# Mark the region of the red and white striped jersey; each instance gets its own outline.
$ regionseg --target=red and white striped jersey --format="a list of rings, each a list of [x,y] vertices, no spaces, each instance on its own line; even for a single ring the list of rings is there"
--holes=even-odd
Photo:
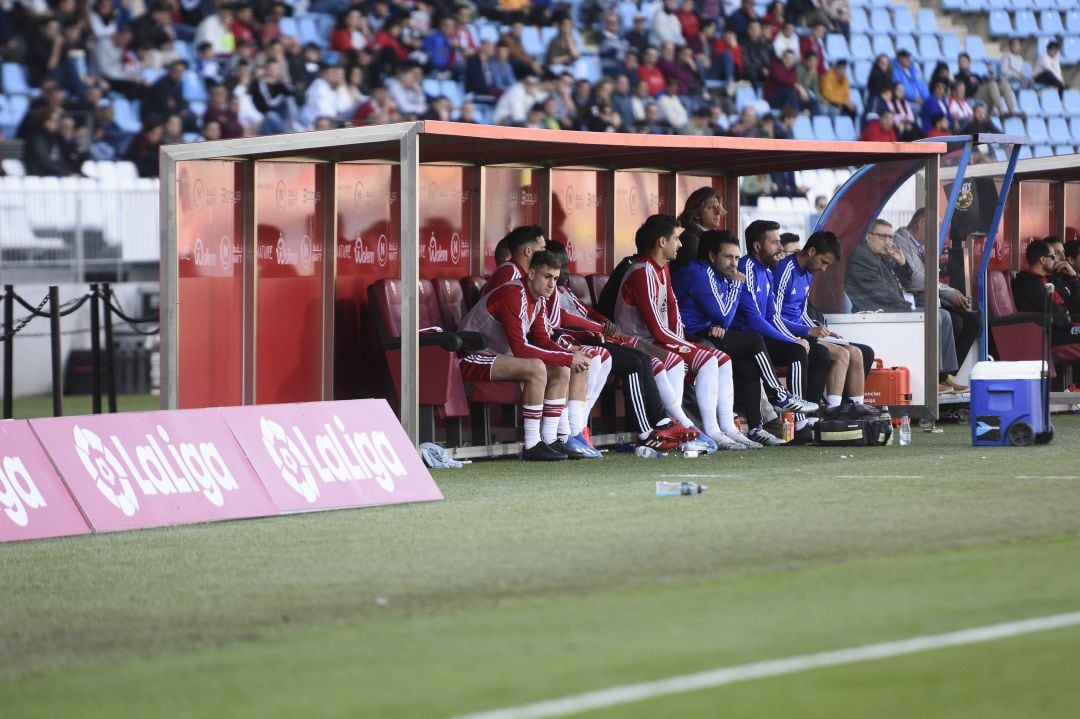
[[[660,345],[684,354],[692,351],[693,346],[685,340],[682,323],[670,278],[670,272],[667,266],[662,267],[650,258],[636,260],[627,271],[620,286],[615,308],[615,321],[623,334]]]
[[[460,330],[476,332],[484,337],[487,351],[499,354],[506,354],[521,358],[542,360],[545,364],[570,367],[574,355],[562,349],[551,339],[545,317],[545,298],[533,298],[527,287],[519,280],[514,280],[490,292],[465,315],[460,326]]]
[[[527,273],[512,259],[500,264],[488,279],[481,291],[481,296],[485,296],[503,285],[516,280],[524,280]]]

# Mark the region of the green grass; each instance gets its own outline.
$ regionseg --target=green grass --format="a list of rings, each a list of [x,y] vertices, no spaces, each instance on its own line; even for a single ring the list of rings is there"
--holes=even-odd
[[[1077,475],[1075,453],[1080,417],[1060,416],[1052,445],[1025,449],[971,447],[963,426],[934,437],[917,431],[912,448],[785,448],[691,460],[614,455],[596,463],[539,467],[498,460],[436,474],[446,502],[305,515],[0,546],[0,703],[5,717],[308,716],[427,717],[513,705],[682,673],[1080,609],[1080,479],[1050,478]],[[1073,716],[1080,697],[1074,669],[1080,630],[1073,629],[745,683],[593,712],[604,717],[731,716]],[[661,474],[711,474],[709,493],[696,497],[656,498],[651,483]]]
[[[53,416],[53,403],[51,395],[13,399],[13,418],[24,419]],[[123,412],[156,410],[161,408],[159,395],[147,395],[117,395],[117,412]],[[64,395],[63,400],[63,415],[68,416],[84,415],[92,412],[92,395]],[[102,410],[108,412],[108,397],[102,396]]]

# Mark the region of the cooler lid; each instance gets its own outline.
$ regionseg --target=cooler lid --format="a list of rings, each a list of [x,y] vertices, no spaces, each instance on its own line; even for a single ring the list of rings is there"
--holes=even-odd
[[[971,381],[982,380],[1014,379],[1035,380],[1040,380],[1046,365],[1043,361],[983,361],[975,364],[970,375]]]

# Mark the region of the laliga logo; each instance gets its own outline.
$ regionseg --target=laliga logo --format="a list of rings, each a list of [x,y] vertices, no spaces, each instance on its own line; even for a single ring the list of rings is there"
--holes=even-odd
[[[567,187],[564,193],[564,210],[567,215],[572,214],[576,208],[575,205],[576,200],[575,191],[572,186],[567,186]]]
[[[636,188],[631,187],[628,194],[628,203],[631,211],[637,211],[637,201],[638,201]]]
[[[279,180],[276,185],[276,201],[279,208],[284,207],[286,202],[287,186],[283,180]]]
[[[458,264],[460,257],[460,238],[458,233],[453,233],[451,238],[450,249],[450,257],[453,264]]]
[[[323,424],[323,432],[309,439],[299,427],[291,427],[291,435],[278,423],[265,417],[259,418],[264,447],[286,483],[309,503],[314,503],[321,493],[319,482],[326,484],[372,479],[384,490],[391,493],[395,491],[394,477],[403,477],[406,473],[404,465],[383,432],[360,433],[347,430],[342,420],[335,415],[332,423]]]
[[[354,206],[357,208],[361,208],[364,200],[364,188],[361,182],[357,181],[354,185],[353,196]]]
[[[215,507],[224,507],[224,491],[237,491],[238,485],[215,445],[210,442],[172,444],[164,427],[156,425],[156,434],[145,434],[146,443],[134,446],[134,459],[117,435],[109,436],[112,447],[107,446],[94,432],[76,425],[73,431],[76,449],[88,474],[104,497],[127,517],[133,516],[140,508],[136,490],[145,496],[201,493]]]
[[[138,502],[133,489],[122,467],[113,453],[105,446],[97,435],[76,425],[74,429],[74,438],[77,452],[84,467],[92,479],[96,481],[96,486],[109,502],[118,508],[126,516],[133,516],[138,508]]]
[[[0,467],[0,504],[3,508],[3,512],[17,525],[21,527],[27,526],[30,518],[27,508],[37,509],[46,507],[46,502],[19,457],[4,457]]]
[[[193,201],[196,209],[202,206],[204,194],[204,184],[201,178],[195,181],[193,188]]]
[[[219,257],[220,265],[223,270],[228,270],[231,265],[233,257],[233,250],[231,241],[228,236],[223,236],[220,245],[220,253]]]

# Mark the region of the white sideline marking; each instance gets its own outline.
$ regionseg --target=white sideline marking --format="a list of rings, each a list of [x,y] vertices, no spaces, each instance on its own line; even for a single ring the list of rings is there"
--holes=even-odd
[[[836,478],[843,479],[921,479],[924,477],[920,475],[836,475]]]
[[[666,478],[706,478],[710,479],[717,478],[740,478],[740,475],[724,474],[663,474],[659,477]]]
[[[1017,475],[1015,479],[1040,479],[1063,480],[1073,480],[1080,479],[1080,477],[1076,476],[1063,475],[1057,476],[1051,475],[1047,476],[1043,475]]]
[[[721,686],[738,682],[793,673],[813,669],[887,658],[950,647],[979,643],[1053,629],[1080,625],[1080,612],[1072,612],[895,641],[872,644],[839,650],[764,661],[672,677],[655,681],[626,685],[518,706],[459,716],[455,719],[538,719],[564,716],[591,710],[626,704],[662,696]]]

